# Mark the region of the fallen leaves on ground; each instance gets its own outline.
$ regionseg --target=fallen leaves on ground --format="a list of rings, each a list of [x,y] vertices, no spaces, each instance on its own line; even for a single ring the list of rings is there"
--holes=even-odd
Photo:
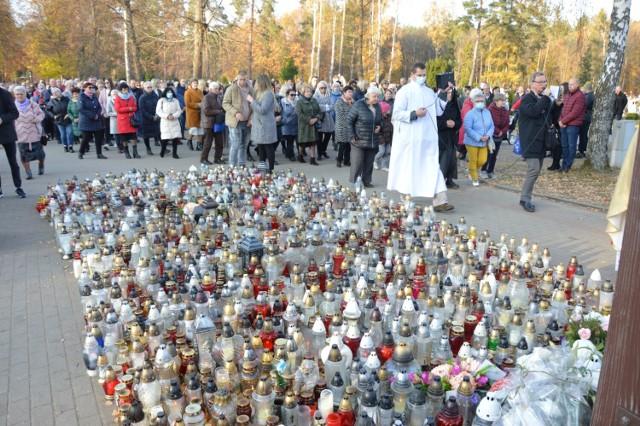
[[[569,173],[562,173],[546,170],[551,166],[552,158],[545,158],[541,173],[534,187],[534,193],[544,196],[555,197],[595,206],[605,209],[609,206],[619,173],[620,169],[614,169],[601,172],[595,171],[590,168],[583,167],[584,159],[576,159]],[[513,154],[511,145],[503,145],[503,150],[500,151],[495,169],[496,179],[488,180],[489,183],[519,191],[522,186],[527,167],[521,157]],[[467,167],[468,163],[462,162],[462,168]]]

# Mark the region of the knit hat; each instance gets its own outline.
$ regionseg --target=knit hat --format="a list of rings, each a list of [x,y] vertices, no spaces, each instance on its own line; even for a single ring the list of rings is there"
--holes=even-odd
[[[391,108],[390,106],[387,102],[381,101],[383,102],[379,102],[380,107],[382,112],[382,114],[386,114],[390,112]]]

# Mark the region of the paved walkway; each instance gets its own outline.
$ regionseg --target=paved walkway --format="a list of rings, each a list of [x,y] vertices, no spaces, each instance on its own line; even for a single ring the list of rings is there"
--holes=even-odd
[[[48,185],[75,175],[81,178],[93,177],[96,172],[123,172],[131,168],[186,169],[192,164],[198,164],[199,153],[188,151],[184,145],[179,147],[180,160],[145,156],[140,160],[126,160],[112,150],[105,153],[109,160],[96,160],[94,150],[80,162],[74,154],[65,154],[60,145],[52,144],[47,149],[46,174],[24,183],[28,198],[19,200],[14,193],[4,154],[0,154],[0,168],[5,196],[0,202],[0,425],[29,424],[41,426],[57,424],[66,426],[112,424],[111,412],[113,407],[106,406],[101,387],[86,375],[81,353],[83,341],[83,319],[77,287],[68,262],[61,260],[54,244],[53,231],[47,222],[39,218],[35,209],[37,197],[45,192]],[[461,188],[449,193],[450,202],[455,205],[455,210],[442,216],[455,223],[461,215],[481,230],[488,229],[494,239],[505,233],[520,240],[523,235],[551,250],[552,262],[568,262],[572,255],[576,255],[588,274],[597,266],[605,277],[615,281],[613,270],[614,252],[604,231],[606,223],[604,214],[546,200],[535,200],[537,211],[534,215],[526,212],[518,205],[518,195],[482,185],[477,189],[461,179]],[[348,168],[336,168],[334,160],[324,160],[319,167],[289,162],[278,153],[277,160],[285,167],[304,172],[311,177],[331,177],[343,183],[348,182]],[[386,185],[386,172],[374,171],[375,190],[383,190]]]

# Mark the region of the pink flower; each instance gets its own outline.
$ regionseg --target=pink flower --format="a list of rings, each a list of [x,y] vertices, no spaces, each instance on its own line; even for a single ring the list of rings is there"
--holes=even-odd
[[[431,377],[429,373],[427,372],[423,372],[421,377],[423,382],[426,384],[430,384],[431,382]]]
[[[458,375],[460,374],[462,370],[460,366],[459,365],[455,365],[450,373],[454,376]]]
[[[412,372],[410,372],[409,375],[408,375],[411,382],[415,382],[416,380],[415,374]]]
[[[608,322],[601,324],[601,327],[603,331],[608,332],[608,328],[609,324]]]
[[[582,320],[582,315],[578,313],[573,315],[573,320],[576,322],[578,322]]]
[[[587,328],[582,328],[578,330],[578,333],[580,337],[582,340],[586,340],[590,339],[591,335],[591,330]]]
[[[478,386],[483,387],[481,386],[485,386],[488,382],[488,380],[487,376],[484,376],[484,375],[479,378],[478,378],[476,382]]]
[[[431,372],[434,376],[436,375],[442,377],[440,378],[448,377],[451,372],[452,368],[452,366],[448,364],[442,364],[442,365],[435,367]]]

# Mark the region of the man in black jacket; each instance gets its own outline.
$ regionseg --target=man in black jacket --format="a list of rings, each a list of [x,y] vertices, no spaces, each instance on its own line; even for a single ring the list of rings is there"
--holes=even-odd
[[[545,137],[548,126],[552,101],[549,96],[550,91],[547,87],[547,80],[545,74],[541,72],[534,72],[530,80],[531,91],[523,96],[519,109],[520,115],[519,120],[520,139],[523,157],[527,163],[527,170],[520,195],[520,204],[527,212],[535,212],[535,207],[531,202],[533,188],[540,172],[546,152],[545,145]]]
[[[590,125],[592,120],[595,97],[592,84],[588,83],[583,88],[583,93],[585,94],[586,104],[586,109],[583,120],[583,123],[580,128],[578,154],[576,154],[576,158],[584,158],[586,154],[588,139],[588,134]]]
[[[19,117],[19,113],[15,104],[13,97],[10,92],[0,87],[0,143],[3,147],[9,163],[10,167],[16,194],[21,198],[25,198],[26,194],[21,187],[21,182],[20,169],[17,162],[16,153],[17,150],[16,145],[17,135],[15,130],[14,121]],[[2,188],[0,179],[0,199],[3,195]]]
[[[614,120],[621,120],[628,101],[626,94],[622,90],[620,86],[617,86],[615,90],[614,107],[613,105],[614,111]]]

